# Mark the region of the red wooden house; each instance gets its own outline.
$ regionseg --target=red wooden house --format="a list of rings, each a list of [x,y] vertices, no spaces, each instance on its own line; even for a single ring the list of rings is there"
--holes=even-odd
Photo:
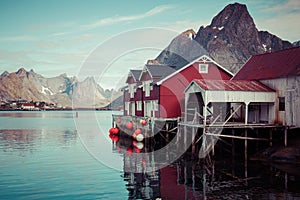
[[[184,110],[184,91],[185,89],[193,79],[222,80],[228,80],[232,78],[232,73],[218,64],[206,55],[203,55],[193,61],[180,69],[176,71],[174,68],[163,65],[146,65],[142,71],[138,80],[137,83],[140,82],[139,88],[135,90],[133,98],[128,98],[130,88],[132,83],[128,82],[129,78],[127,79],[128,87],[124,94],[124,106],[125,114],[134,114],[138,116],[145,116],[159,118],[176,118],[181,116],[181,114]],[[142,113],[136,111],[140,111],[141,107]],[[132,103],[132,107],[128,106]]]
[[[130,70],[126,81],[127,85],[127,87],[124,91],[124,115],[130,115],[143,116],[142,108],[140,104],[140,102],[142,102],[142,93],[141,82],[139,81],[139,77],[142,71],[143,70]],[[139,104],[140,105],[137,105],[135,104]]]

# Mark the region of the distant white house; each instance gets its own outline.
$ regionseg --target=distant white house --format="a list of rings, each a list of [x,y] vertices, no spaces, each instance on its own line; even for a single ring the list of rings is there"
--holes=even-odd
[[[34,110],[35,109],[35,105],[32,103],[24,103],[21,105],[21,109],[26,110]]]

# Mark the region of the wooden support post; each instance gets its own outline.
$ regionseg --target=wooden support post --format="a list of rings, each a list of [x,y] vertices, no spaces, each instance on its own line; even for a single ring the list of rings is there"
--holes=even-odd
[[[203,128],[202,143],[202,147],[201,148],[203,149],[203,153],[202,151],[203,155],[200,156],[203,158],[204,158],[206,150],[206,136],[205,131],[204,133],[205,128]]]
[[[204,108],[203,113],[204,111],[203,116],[204,114],[203,128],[202,143],[202,147],[204,155],[201,156],[207,156],[205,155],[206,153],[206,132],[207,126],[206,128],[207,114],[207,105],[208,103],[206,102],[207,98],[207,94],[205,92]]]
[[[196,146],[195,141],[195,129],[197,128],[193,127],[192,128],[192,156],[194,156],[195,152],[195,144]]]
[[[212,152],[212,156],[215,156],[215,152],[214,145],[215,147],[214,142],[214,136],[212,137],[211,138]]]
[[[166,143],[169,143],[169,124],[166,120],[166,127],[165,125],[166,131]]]
[[[284,147],[287,147],[287,129],[288,131],[287,126],[285,126],[284,131]]]
[[[248,177],[248,168],[247,164],[248,160],[247,151],[247,144],[248,146],[247,141],[247,136],[248,138],[247,134],[248,136],[247,129],[245,129],[245,138],[246,136],[245,143],[245,153],[244,151],[245,155],[245,173],[246,185],[248,185],[247,179]]]
[[[184,149],[187,149],[187,127],[188,126],[184,125],[184,132],[183,136],[184,144]]]
[[[247,126],[248,122],[248,108],[249,102],[245,102],[245,123]]]
[[[285,173],[285,190],[289,189],[288,188],[288,176],[286,171]]]
[[[245,129],[245,142],[244,140],[245,144],[244,142],[245,149],[244,149],[245,163],[247,160],[247,144],[248,146],[247,142],[247,139],[248,135],[247,137],[248,133],[248,131],[249,130]]]
[[[258,130],[260,129],[255,129],[256,138],[259,138],[259,131]],[[256,147],[256,152],[257,152],[259,147],[259,143],[258,142],[260,141],[256,140],[256,144],[255,149]]]
[[[231,140],[232,145],[231,143],[232,147],[232,159],[235,159],[235,146],[234,139],[233,137]],[[232,135],[234,138],[235,132],[235,131],[236,130],[232,129]]]
[[[272,147],[273,143],[272,142],[273,138],[272,140],[272,128],[270,128],[269,133],[269,146]]]

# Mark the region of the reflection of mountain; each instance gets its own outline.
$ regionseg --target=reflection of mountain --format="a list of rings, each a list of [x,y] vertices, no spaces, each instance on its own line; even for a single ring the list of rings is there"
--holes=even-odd
[[[75,130],[56,131],[50,132],[52,131],[46,131],[43,129],[18,129],[14,130],[1,130],[0,135],[0,147],[5,147],[2,151],[23,152],[31,152],[38,148],[36,147],[43,143],[51,144],[55,144],[57,146],[61,146],[65,147],[69,146],[70,142],[76,141],[77,135]]]

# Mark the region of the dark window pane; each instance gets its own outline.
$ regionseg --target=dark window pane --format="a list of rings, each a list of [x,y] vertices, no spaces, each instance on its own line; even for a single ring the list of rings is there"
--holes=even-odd
[[[285,97],[279,97],[279,111],[285,111]]]

